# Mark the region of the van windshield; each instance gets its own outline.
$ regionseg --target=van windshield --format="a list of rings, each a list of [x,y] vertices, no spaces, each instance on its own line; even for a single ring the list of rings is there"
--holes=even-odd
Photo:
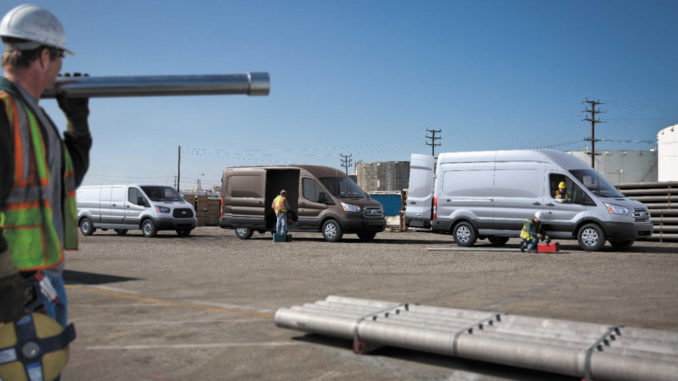
[[[322,183],[334,196],[344,198],[367,198],[367,196],[358,186],[354,181],[347,177],[333,177],[329,178],[319,178]]]
[[[168,186],[142,186],[141,188],[152,201],[183,201],[183,199],[176,190]]]
[[[608,197],[612,198],[617,197],[625,197],[605,180],[599,173],[592,169],[583,169],[581,170],[570,170],[570,173],[573,175],[594,194],[601,197]]]

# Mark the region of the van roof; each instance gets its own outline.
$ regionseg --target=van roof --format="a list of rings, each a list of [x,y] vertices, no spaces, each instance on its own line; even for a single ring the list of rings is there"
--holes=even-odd
[[[546,149],[540,150],[509,150],[487,151],[455,152],[439,154],[438,163],[488,162],[499,161],[523,161],[546,162],[554,163],[567,170],[578,169],[590,169],[589,165],[574,156],[561,151]]]
[[[338,169],[324,166],[291,164],[289,165],[258,166],[247,166],[229,167],[224,170],[224,172],[232,170],[246,170],[259,169],[264,170],[287,169],[303,169],[309,172],[313,175],[318,178],[333,177],[346,177],[345,173]]]

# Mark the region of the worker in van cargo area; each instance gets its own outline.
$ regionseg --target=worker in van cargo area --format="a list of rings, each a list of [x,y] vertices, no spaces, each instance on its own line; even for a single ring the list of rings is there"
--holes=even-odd
[[[522,238],[521,249],[524,253],[525,250],[535,252],[537,251],[537,245],[541,239],[546,242],[550,242],[550,238],[543,233],[543,227],[541,222],[542,216],[542,212],[536,212],[533,218],[526,220],[519,237]]]
[[[64,249],[77,249],[76,205],[75,192],[87,172],[92,141],[88,125],[88,98],[68,98],[61,94],[57,95],[58,105],[66,116],[67,126],[62,138],[57,128],[39,104],[42,92],[53,88],[65,55],[72,53],[66,49],[66,39],[62,25],[57,18],[43,8],[31,5],[20,5],[9,11],[0,22],[0,34],[4,47],[2,57],[3,77],[0,77],[0,105],[0,322],[14,322],[37,306],[35,311],[44,312],[65,327],[67,322],[67,301],[62,274],[64,267]]]
[[[558,189],[556,190],[554,198],[556,201],[561,203],[566,202],[569,200],[569,196],[567,192],[566,185],[564,181],[561,181],[558,186]]]
[[[276,226],[276,233],[280,235],[287,235],[287,222],[288,212],[290,209],[289,205],[287,201],[287,191],[283,189],[277,197],[273,200],[272,207],[275,213],[277,219]]]

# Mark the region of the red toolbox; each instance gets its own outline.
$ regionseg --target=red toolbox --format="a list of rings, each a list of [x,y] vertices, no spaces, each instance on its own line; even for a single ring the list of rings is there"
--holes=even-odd
[[[554,253],[559,251],[559,243],[555,242],[551,242],[553,243],[539,243],[537,247],[537,252],[540,253]]]

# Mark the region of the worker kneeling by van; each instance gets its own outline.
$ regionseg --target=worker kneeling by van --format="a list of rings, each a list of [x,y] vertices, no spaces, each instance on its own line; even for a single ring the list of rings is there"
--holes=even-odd
[[[147,185],[125,184],[127,185],[82,186],[77,191],[77,206],[78,212],[77,219],[82,235],[92,235],[97,228],[106,229],[114,229],[118,235],[125,235],[130,229],[141,229],[144,236],[149,237],[155,236],[159,230],[175,230],[179,236],[188,236],[197,224],[196,214],[193,206],[184,200],[182,196],[171,187],[162,185]]]

